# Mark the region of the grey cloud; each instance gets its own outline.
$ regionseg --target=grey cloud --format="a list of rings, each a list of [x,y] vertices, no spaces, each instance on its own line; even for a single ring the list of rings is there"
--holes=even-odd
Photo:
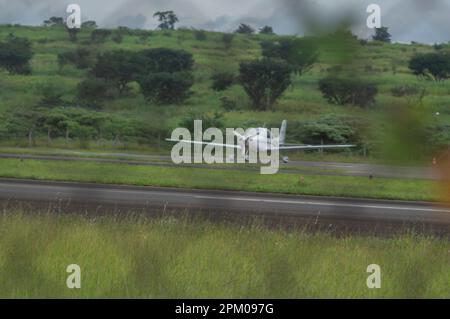
[[[216,0],[163,0],[22,0],[0,0],[0,23],[17,23],[37,25],[52,15],[64,16],[66,6],[70,3],[77,2],[81,6],[84,20],[95,19],[101,26],[110,27],[125,25],[133,27],[155,28],[158,22],[153,18],[153,13],[159,10],[174,10],[180,18],[180,25],[218,31],[230,31],[236,28],[239,23],[246,22],[257,28],[266,25],[271,25],[278,34],[306,34],[326,29],[343,21],[349,22],[352,26],[353,31],[362,37],[369,37],[373,31],[366,28],[365,23],[367,17],[366,8],[369,3],[378,3],[382,8],[382,23],[390,28],[394,40],[403,41],[415,41],[429,43],[450,41],[450,0],[342,0],[338,1],[318,0]]]

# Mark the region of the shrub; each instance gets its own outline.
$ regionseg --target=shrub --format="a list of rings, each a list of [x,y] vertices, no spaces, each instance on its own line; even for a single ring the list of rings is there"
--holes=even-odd
[[[73,51],[69,51],[60,53],[57,58],[59,67],[61,71],[65,65],[69,64],[73,64],[77,69],[85,69],[89,68],[92,63],[92,55],[91,51],[85,48],[79,48]]]
[[[269,59],[265,59],[252,62],[240,63],[240,82],[246,92],[252,101],[252,105],[255,109],[264,110],[270,108],[288,87],[291,83],[291,79],[290,75],[292,70],[286,63],[274,61]]]
[[[138,77],[138,83],[140,84],[141,90],[145,98],[150,101],[159,104],[163,104],[182,103],[189,95],[189,90],[194,83],[194,79],[192,73],[188,72],[177,72],[173,73],[163,72],[152,73]]]
[[[432,53],[418,54],[413,57],[409,62],[409,67],[415,75],[427,78],[436,81],[441,81],[450,78],[450,53],[442,53]]]
[[[88,78],[79,83],[77,87],[77,96],[80,104],[87,106],[99,107],[109,97],[110,87],[106,81],[94,78]]]
[[[217,91],[221,91],[225,90],[229,87],[234,84],[235,80],[235,76],[233,74],[229,73],[214,73],[211,78],[213,82],[212,87],[213,90]]]
[[[4,68],[11,74],[19,74],[26,75],[31,74],[31,68],[29,62],[33,56],[32,45],[30,41],[26,38],[15,37],[15,36],[11,34],[7,37],[6,41],[0,42],[0,67]]]
[[[220,98],[221,104],[221,106],[224,110],[229,112],[237,109],[237,103],[235,99],[232,99],[226,96],[224,96]]]
[[[112,34],[112,32],[111,30],[103,29],[96,29],[91,32],[91,34],[90,38],[92,42],[97,43],[102,43],[106,41],[108,37]]]
[[[200,41],[204,41],[207,40],[207,36],[205,31],[201,30],[196,30],[195,32],[194,30],[194,35],[196,40]]]
[[[311,68],[318,58],[318,50],[317,46],[313,40],[308,38],[304,38],[300,39],[283,39],[279,41],[265,41],[261,42],[262,54],[264,57],[278,59],[282,59],[292,66],[297,73],[302,74]]]
[[[106,52],[98,56],[97,62],[92,69],[92,74],[98,78],[101,78],[107,81],[116,87],[120,94],[128,89],[128,83],[132,81],[138,71],[138,66],[135,62],[133,53],[123,50],[112,51]]]
[[[323,95],[330,103],[342,105],[348,104],[357,105],[361,107],[365,107],[374,103],[377,92],[377,88],[374,85],[358,79],[354,79],[333,77],[328,77],[319,81],[319,88]]]
[[[247,24],[241,23],[237,29],[236,28],[235,33],[246,34],[250,35],[251,34],[255,33],[255,29],[251,27],[251,26]]]
[[[226,33],[224,35],[223,33],[222,39],[224,46],[225,50],[229,50],[231,48],[232,42],[234,38],[234,34]]]
[[[141,74],[156,73],[168,72],[168,73],[188,71],[192,70],[194,64],[193,55],[183,50],[178,50],[163,48],[157,48],[155,49],[149,49],[138,52],[135,56],[136,63],[140,68]]]

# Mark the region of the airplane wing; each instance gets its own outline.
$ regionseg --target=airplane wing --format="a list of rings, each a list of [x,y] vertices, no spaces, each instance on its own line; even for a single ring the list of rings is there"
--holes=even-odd
[[[225,144],[216,143],[204,141],[183,140],[170,139],[166,139],[166,141],[177,143],[182,143],[193,144],[202,145],[219,146],[228,148],[241,149],[240,145]]]
[[[319,149],[331,149],[348,148],[355,147],[355,145],[283,145],[278,147],[278,150],[300,150]],[[274,150],[277,148],[273,148]]]

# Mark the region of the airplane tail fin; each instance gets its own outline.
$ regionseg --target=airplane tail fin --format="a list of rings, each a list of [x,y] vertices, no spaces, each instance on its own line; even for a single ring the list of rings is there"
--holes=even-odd
[[[285,144],[285,140],[287,125],[287,121],[285,120],[283,120],[281,126],[280,131],[279,144],[281,145]]]

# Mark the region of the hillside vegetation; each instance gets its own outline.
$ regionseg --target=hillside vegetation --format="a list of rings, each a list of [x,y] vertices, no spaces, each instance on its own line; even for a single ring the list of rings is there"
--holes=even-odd
[[[242,86],[235,83],[224,91],[213,91],[211,78],[214,74],[223,73],[239,74],[240,62],[253,61],[261,57],[261,41],[279,41],[280,36],[259,34],[253,35],[235,34],[228,47],[222,33],[188,30],[163,30],[155,31],[133,30],[122,30],[118,39],[116,30],[109,30],[103,38],[94,41],[92,35],[93,29],[81,28],[76,42],[71,41],[64,27],[0,26],[0,41],[6,39],[11,34],[31,40],[34,55],[31,60],[31,75],[11,75],[2,70],[0,81],[0,113],[4,116],[14,110],[25,112],[42,103],[43,98],[48,97],[48,91],[57,93],[57,104],[51,107],[77,108],[76,116],[95,119],[82,124],[89,127],[64,133],[60,128],[36,127],[31,145],[98,147],[108,146],[135,147],[142,145],[156,145],[176,127],[198,117],[224,127],[244,127],[259,125],[278,127],[283,119],[289,119],[288,139],[294,142],[353,142],[360,146],[355,152],[361,154],[373,151],[381,152],[372,145],[385,143],[391,137],[380,133],[403,135],[389,126],[401,119],[404,108],[418,110],[407,116],[405,122],[398,130],[418,128],[423,145],[443,146],[450,140],[450,129],[446,124],[450,119],[450,84],[445,81],[431,81],[413,74],[408,67],[409,60],[417,54],[436,52],[436,47],[418,44],[392,44],[374,41],[347,40],[331,35],[316,41],[319,53],[317,62],[303,74],[292,73],[292,84],[268,110],[255,110]],[[77,86],[88,77],[89,69],[78,69],[69,63],[62,67],[58,62],[58,54],[74,51],[81,48],[88,50],[94,63],[99,54],[119,49],[136,52],[151,48],[164,48],[184,50],[192,54],[194,61],[193,69],[194,83],[189,97],[181,103],[163,105],[145,100],[137,82],[131,82],[130,89],[121,94],[115,94],[101,103],[89,105],[81,102],[77,94]],[[333,104],[324,98],[319,88],[319,80],[345,71],[355,78],[367,80],[376,87],[377,93],[374,102],[367,106],[343,105]],[[25,146],[31,142],[26,133],[19,130],[12,137],[8,129],[0,125],[3,144]],[[107,135],[105,125],[96,123],[97,118],[91,114],[107,115],[119,120],[117,129],[112,123],[107,129],[121,133]],[[139,137],[130,133],[134,120],[138,121]],[[449,51],[449,46],[439,46],[439,52]],[[83,114],[84,110],[95,113]],[[397,148],[393,141],[391,148]]]

